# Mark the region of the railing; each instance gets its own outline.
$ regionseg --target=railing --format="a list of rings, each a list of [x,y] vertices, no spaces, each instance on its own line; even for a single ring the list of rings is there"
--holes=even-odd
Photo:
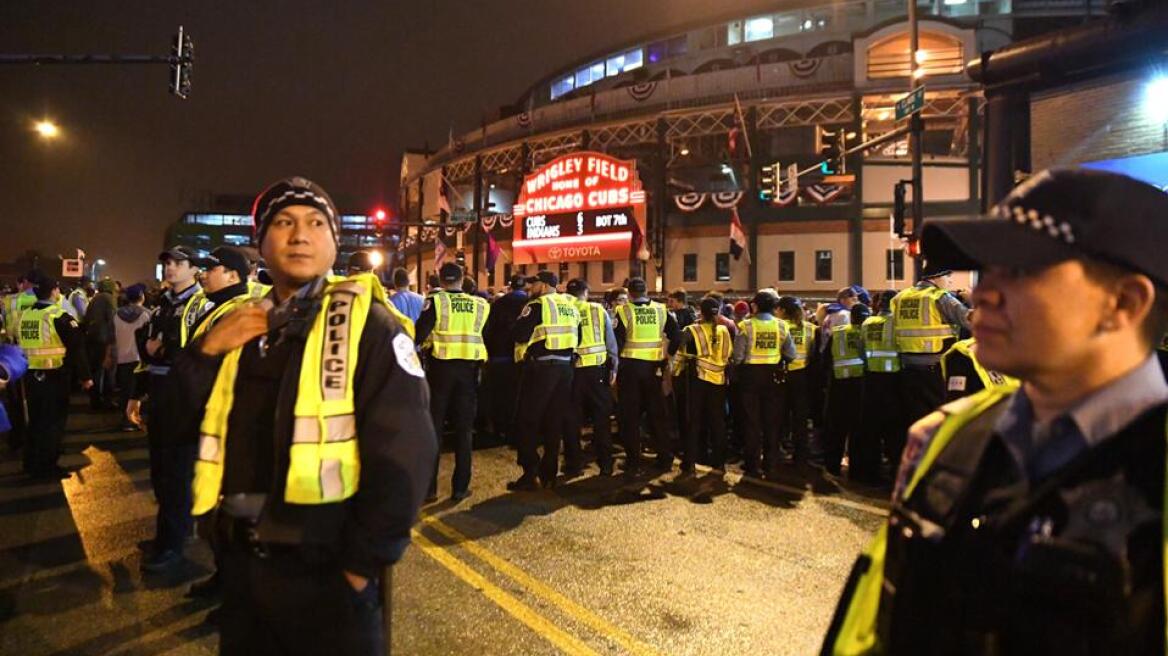
[[[853,56],[849,53],[815,59],[744,67],[701,74],[672,77],[654,82],[602,91],[591,95],[540,107],[525,115],[509,117],[463,135],[456,141],[461,147],[449,144],[437,151],[432,162],[440,163],[486,147],[534,134],[607,120],[632,114],[646,114],[702,104],[724,102],[737,94],[743,99],[783,96],[795,91],[810,92],[849,85],[853,77]]]

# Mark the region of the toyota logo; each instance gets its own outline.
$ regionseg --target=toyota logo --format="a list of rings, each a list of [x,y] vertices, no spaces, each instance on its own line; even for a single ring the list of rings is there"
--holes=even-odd
[[[561,258],[562,254],[562,248],[558,247],[553,247],[548,249],[547,254],[550,259],[557,260]]]

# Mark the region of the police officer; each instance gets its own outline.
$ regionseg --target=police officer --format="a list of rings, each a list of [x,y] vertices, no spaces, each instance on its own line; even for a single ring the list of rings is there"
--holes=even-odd
[[[83,276],[80,280],[78,286],[71,291],[65,301],[66,311],[70,312],[79,322],[85,317],[90,299],[96,294],[96,289],[93,280],[87,276]]]
[[[578,345],[581,323],[576,298],[557,292],[558,277],[547,270],[538,273],[528,290],[531,298],[514,327],[514,340],[523,346],[524,365],[521,375],[518,411],[515,430],[518,442],[518,461],[523,470],[521,477],[507,484],[508,490],[535,490],[538,484],[546,488],[554,487],[559,466],[559,449],[564,427],[563,412],[570,406],[573,374],[573,358]],[[538,451],[542,441],[543,457]]]
[[[881,451],[877,450],[878,445],[883,445],[883,454],[895,468],[903,448],[904,436],[900,408],[899,380],[900,362],[892,329],[890,303],[896,292],[886,289],[877,296],[877,313],[865,320],[861,327],[866,357],[863,403],[859,429],[861,442],[873,450],[864,452],[875,461],[854,464],[849,473],[850,479],[875,485],[881,482],[879,472]]]
[[[36,300],[34,288],[34,281],[39,273],[21,274],[17,280],[17,291],[3,297],[0,307],[3,317],[1,326],[4,341],[16,345],[19,339],[18,322],[20,313],[35,304]],[[24,440],[25,420],[25,397],[23,384],[18,383],[10,385],[3,391],[6,410],[11,426],[7,438],[8,446],[14,450],[20,448]]]
[[[728,372],[732,350],[732,339],[728,329],[717,321],[720,301],[708,297],[701,300],[699,321],[689,323],[683,331],[678,355],[685,364],[682,373],[687,379],[686,407],[679,423],[683,433],[684,451],[680,472],[685,476],[695,474],[697,462],[708,460],[699,448],[701,432],[708,431],[711,440],[709,461],[714,470],[724,470],[726,455],[726,435],[725,415]]]
[[[324,189],[302,177],[278,182],[262,193],[253,207],[257,241],[275,285],[263,303],[246,303],[228,314],[180,354],[174,371],[185,392],[181,412],[202,416],[192,511],[199,516],[217,509],[216,531],[223,550],[224,601],[220,629],[220,653],[378,654],[384,651],[380,614],[380,581],[385,567],[401,558],[432,471],[436,447],[424,376],[407,323],[402,323],[370,275],[330,280],[338,245],[339,215]]]
[[[788,364],[785,379],[785,401],[780,415],[781,435],[785,449],[795,463],[804,466],[809,465],[812,456],[810,428],[808,424],[810,416],[809,367],[818,360],[816,345],[818,338],[818,326],[806,320],[801,300],[792,296],[784,296],[779,299],[778,307],[781,317],[786,325],[794,347],[794,356]]]
[[[479,366],[488,359],[482,333],[491,308],[484,299],[462,292],[464,269],[456,263],[448,262],[440,266],[439,277],[444,290],[426,298],[417,326],[415,338],[418,344],[429,342],[431,348],[427,362],[427,380],[431,391],[430,406],[433,423],[440,436],[444,422],[449,417],[455,440],[455,464],[452,476],[452,499],[457,502],[469,497],[472,462],[472,427],[476,412],[477,389]],[[428,497],[435,500],[437,493],[438,460],[436,459]]]
[[[625,474],[631,478],[640,474],[641,446],[640,425],[642,412],[647,412],[656,454],[655,468],[665,471],[672,469],[673,457],[667,429],[662,376],[667,357],[675,353],[680,344],[680,330],[663,305],[648,298],[645,280],[639,277],[628,280],[629,302],[616,306],[617,321],[614,330],[620,351],[621,365],[618,374],[618,418],[626,455]]]
[[[197,254],[186,246],[176,246],[161,253],[158,259],[163,265],[164,278],[169,287],[162,295],[154,316],[140,336],[139,350],[149,374],[148,381],[143,390],[135,390],[135,396],[149,395],[150,409],[147,425],[151,480],[155,497],[159,504],[155,536],[141,565],[144,571],[156,572],[168,569],[181,561],[185,542],[192,533],[191,502],[191,483],[197,446],[186,432],[177,427],[188,425],[174,422],[175,409],[182,401],[182,394],[168,375],[174,360],[183,347],[183,314],[189,301],[201,291],[197,278],[198,270],[194,263]]]
[[[925,222],[922,249],[929,266],[981,270],[972,325],[981,364],[1022,380],[1020,391],[987,390],[941,408],[912,427],[888,523],[854,571],[826,640],[825,651],[837,653],[1151,654],[1165,650],[1165,456],[1168,386],[1152,352],[1168,324],[1168,258],[1168,196],[1156,187],[1116,174],[1085,170],[1052,170],[1033,176],[1007,196],[988,218]],[[1064,296],[1078,300],[1074,314],[1065,312]]]
[[[786,322],[774,317],[780,298],[771,291],[759,291],[751,301],[751,316],[739,323],[739,330],[733,346],[734,374],[738,381],[738,404],[743,420],[744,474],[758,477],[764,472],[771,477],[777,472],[779,456],[778,434],[785,401],[783,364],[794,361],[798,354]]]
[[[513,335],[514,325],[529,300],[526,291],[526,277],[516,273],[509,282],[509,291],[493,303],[483,333],[488,353],[484,387],[487,391],[488,418],[497,439],[514,447],[515,443],[512,428],[516,411],[517,392],[519,384],[519,364],[516,358],[516,343]]]
[[[580,341],[576,349],[575,370],[573,374],[572,391],[564,437],[565,464],[563,473],[568,478],[582,474],[584,457],[580,444],[580,431],[585,415],[590,415],[593,429],[592,443],[601,476],[611,476],[613,472],[611,430],[612,398],[611,387],[618,369],[618,350],[611,320],[603,305],[588,301],[589,286],[585,279],[573,279],[566,285],[567,294],[575,298],[581,319]]]
[[[968,330],[968,308],[955,296],[947,291],[951,281],[951,271],[933,268],[914,286],[898,293],[891,302],[893,332],[901,359],[901,408],[904,422],[913,422],[931,412],[944,402],[943,380],[940,369],[941,357],[957,338],[962,330]]]
[[[956,342],[944,355],[941,362],[942,374],[945,384],[947,403],[973,394],[988,388],[1002,388],[1012,390],[1019,386],[1018,379],[984,368],[976,356],[976,339],[969,338]]]
[[[41,275],[38,271],[18,276],[17,285],[17,291],[4,297],[3,301],[4,327],[9,343],[18,343],[18,324],[20,313],[36,304],[36,297],[34,288],[36,279]]]
[[[879,466],[879,447],[860,443],[860,421],[863,404],[865,361],[864,337],[861,326],[870,316],[868,305],[856,303],[849,309],[849,322],[843,323],[837,322],[831,330],[830,345],[832,378],[829,388],[826,418],[827,424],[824,434],[824,469],[835,477],[841,475],[841,462],[846,446],[849,459],[849,477],[855,480],[871,480],[876,474],[875,468]]]
[[[18,342],[28,361],[28,371],[23,381],[27,398],[28,415],[23,462],[25,473],[36,478],[57,478],[68,474],[57,465],[61,450],[61,441],[67,421],[71,383],[75,378],[86,391],[93,386],[86,356],[83,336],[76,322],[59,304],[60,294],[58,283],[50,277],[42,275],[35,282],[35,303],[20,313],[17,323]]]

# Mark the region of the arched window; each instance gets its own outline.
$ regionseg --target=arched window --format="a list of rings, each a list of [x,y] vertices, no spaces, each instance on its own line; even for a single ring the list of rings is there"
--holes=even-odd
[[[963,70],[964,64],[964,55],[961,40],[943,33],[922,31],[919,36],[918,60],[928,76],[960,74]],[[910,59],[910,41],[908,33],[893,35],[868,47],[867,60],[867,79],[881,79],[907,77],[911,74]]]

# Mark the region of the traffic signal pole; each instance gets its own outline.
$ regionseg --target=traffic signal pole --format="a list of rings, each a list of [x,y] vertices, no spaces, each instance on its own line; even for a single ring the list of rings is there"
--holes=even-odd
[[[910,146],[912,161],[911,169],[912,175],[912,213],[913,225],[911,241],[915,242],[919,240],[923,215],[923,191],[922,138],[923,128],[923,109],[910,116]],[[919,25],[916,0],[907,0],[907,6],[910,35],[910,64],[909,89],[911,93],[917,82],[917,68],[919,64],[917,60],[919,45]],[[914,283],[920,280],[923,266],[923,259],[918,250],[918,256],[913,258],[914,276]]]

